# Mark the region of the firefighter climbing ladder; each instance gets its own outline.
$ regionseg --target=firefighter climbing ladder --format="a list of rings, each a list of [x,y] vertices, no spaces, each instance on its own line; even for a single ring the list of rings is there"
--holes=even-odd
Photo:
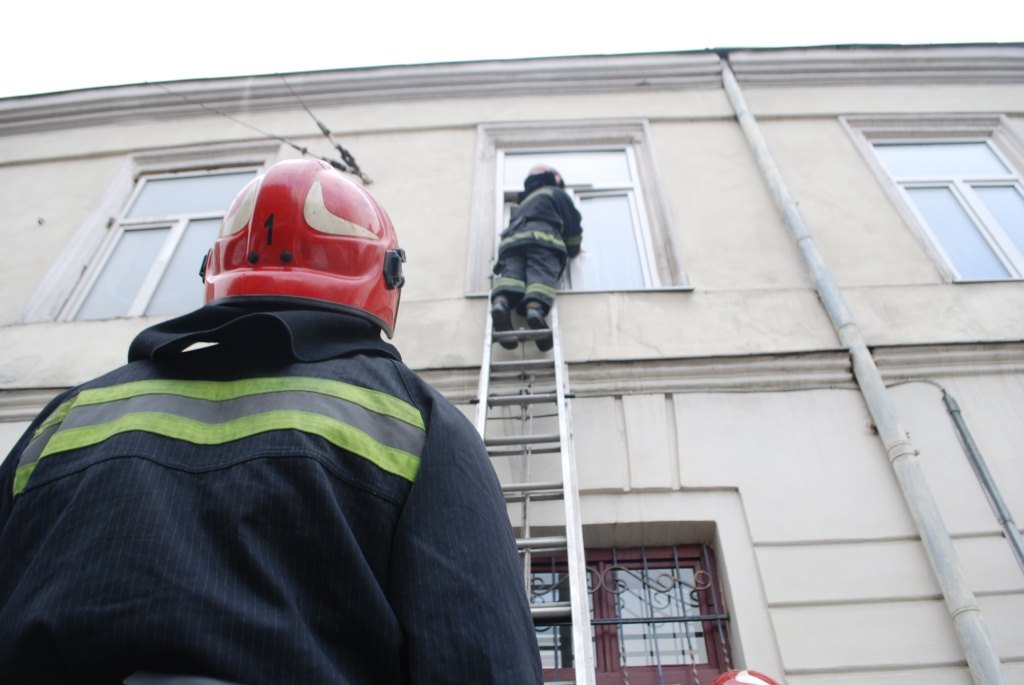
[[[556,307],[550,313],[550,330],[519,329],[505,332],[495,332],[489,317],[486,326],[483,357],[478,388],[476,426],[485,443],[500,478],[517,539],[531,611],[536,625],[570,625],[574,663],[561,666],[574,674],[575,685],[593,685],[595,679],[584,549],[566,377]],[[561,598],[568,590],[568,601],[535,601],[541,593],[532,592],[531,561],[535,555],[565,557],[565,583],[556,594]],[[554,345],[548,353],[539,352],[531,341],[551,335]],[[495,344],[514,340],[519,343],[514,352],[495,352]],[[554,595],[543,593],[545,600]]]

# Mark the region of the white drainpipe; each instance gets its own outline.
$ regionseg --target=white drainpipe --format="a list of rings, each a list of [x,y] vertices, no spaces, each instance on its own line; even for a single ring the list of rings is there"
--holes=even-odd
[[[848,349],[852,362],[854,376],[879,434],[941,589],[975,685],[1006,685],[1005,675],[972,590],[968,584],[957,553],[917,458],[918,453],[904,430],[867,345],[792,198],[762,135],[758,124],[746,103],[735,76],[727,61],[723,60],[723,85],[776,203],[801,252],[805,265],[813,278],[818,295],[830,318],[842,345]]]

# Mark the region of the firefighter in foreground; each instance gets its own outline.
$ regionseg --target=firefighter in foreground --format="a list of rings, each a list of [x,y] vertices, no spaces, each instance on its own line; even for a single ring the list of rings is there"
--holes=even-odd
[[[524,316],[530,329],[547,329],[546,316],[554,302],[558,284],[568,258],[576,257],[581,250],[582,236],[581,216],[564,188],[564,181],[557,170],[547,165],[537,165],[530,169],[516,207],[512,211],[509,226],[501,233],[491,299],[491,315],[495,332],[512,330],[512,312],[517,311]],[[551,350],[553,339],[549,336],[535,341],[541,351]],[[517,346],[516,340],[502,340],[501,345],[509,350]]]
[[[0,469],[0,678],[6,684],[162,682],[139,674],[183,674],[251,685],[291,683],[533,683],[542,680],[538,650],[515,545],[497,480],[479,436],[460,412],[402,364],[395,348],[381,339],[380,330],[391,336],[398,308],[404,257],[388,217],[366,191],[320,161],[294,160],[276,164],[246,187],[232,203],[205,266],[206,307],[145,330],[131,343],[128,365],[56,397],[30,427]]]

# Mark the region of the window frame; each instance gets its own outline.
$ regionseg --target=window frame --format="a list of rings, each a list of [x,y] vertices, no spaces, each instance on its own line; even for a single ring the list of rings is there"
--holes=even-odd
[[[75,317],[91,286],[121,234],[121,220],[142,186],[139,179],[166,175],[223,171],[227,172],[250,168],[260,171],[286,156],[286,147],[278,142],[265,142],[233,145],[206,146],[169,150],[155,150],[128,155],[93,209],[82,222],[51,265],[23,309],[18,324],[78,321]],[[148,216],[150,226],[167,226],[170,221],[155,221]]]
[[[574,190],[572,194],[582,213],[582,203],[584,199],[607,197],[625,196],[630,215],[632,219],[633,237],[638,247],[637,251],[643,283],[642,290],[649,290],[657,287],[657,273],[653,264],[655,251],[652,243],[650,229],[644,213],[640,208],[643,204],[642,189],[638,186],[630,189],[620,188],[609,188],[597,190]],[[571,260],[567,266],[565,276],[568,291],[585,292],[595,292],[594,288],[578,287],[573,286],[574,264],[579,263],[575,260]],[[626,155],[635,170],[635,164],[631,149],[625,148]],[[581,254],[585,260],[585,254]]]
[[[875,151],[875,144],[900,144],[919,145],[949,143],[984,143],[1010,171],[1007,178],[982,182],[978,184],[1004,186],[1011,185],[1024,195],[1024,142],[1015,133],[1006,116],[1001,114],[975,115],[879,115],[847,116],[840,119],[865,161],[877,177],[899,213],[932,260],[944,280],[951,283],[1008,282],[1024,280],[1024,251],[1018,249],[1002,230],[981,201],[974,199],[974,192],[963,176],[921,177],[913,179],[896,179],[885,167]],[[1009,277],[979,279],[962,277],[946,250],[907,192],[908,188],[934,188],[947,187],[1007,270]]]
[[[500,167],[505,152],[535,152],[613,149],[624,149],[630,161],[631,172],[635,174],[634,198],[641,220],[638,228],[646,233],[640,250],[646,250],[651,276],[643,290],[689,288],[686,274],[673,237],[674,233],[666,196],[662,189],[653,154],[648,123],[644,120],[590,120],[586,121],[539,121],[512,123],[484,124],[478,126],[476,161],[470,221],[466,292],[470,297],[490,293],[490,276],[496,250],[497,236],[504,224],[504,192]],[[584,223],[584,250],[586,250],[586,227]]]
[[[163,239],[143,280],[126,314],[114,318],[133,318],[145,316],[157,293],[158,288],[191,223],[195,222],[221,219],[227,207],[220,211],[172,214],[160,216],[152,215],[139,218],[129,218],[128,213],[151,182],[172,179],[207,177],[251,171],[254,177],[259,173],[261,166],[244,164],[205,169],[141,174],[136,180],[132,191],[99,249],[83,275],[80,287],[76,289],[63,310],[67,320],[98,320],[78,318],[85,303],[113,257],[119,244],[132,232],[166,228],[169,232]],[[197,260],[195,269],[198,275],[199,264]]]

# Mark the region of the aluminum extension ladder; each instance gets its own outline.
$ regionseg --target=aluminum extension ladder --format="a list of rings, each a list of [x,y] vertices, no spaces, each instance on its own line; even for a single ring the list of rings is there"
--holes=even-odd
[[[571,624],[574,681],[575,685],[594,685],[595,666],[575,458],[573,448],[566,373],[559,332],[557,308],[553,307],[549,315],[551,329],[535,330],[524,328],[496,333],[488,315],[477,397],[476,428],[483,438],[502,485],[523,566],[524,581],[535,625]],[[531,586],[531,561],[534,555],[565,556],[569,601],[535,602]],[[548,352],[539,352],[532,341],[551,335],[554,347]],[[496,343],[515,339],[519,344],[515,350],[495,350]]]

